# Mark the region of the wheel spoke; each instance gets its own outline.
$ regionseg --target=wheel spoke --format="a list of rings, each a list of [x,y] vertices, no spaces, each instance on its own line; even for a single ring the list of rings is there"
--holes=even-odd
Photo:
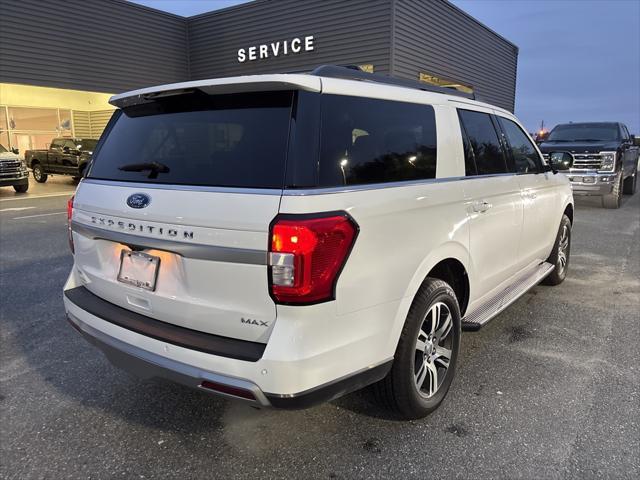
[[[452,352],[451,350],[444,347],[439,346],[436,351],[434,358],[434,363],[438,362],[437,363],[444,368],[448,368],[450,363]]]
[[[436,392],[438,388],[438,374],[436,366],[432,363],[426,363],[425,361],[426,369],[429,378],[428,393],[429,396],[433,396]]]
[[[452,318],[451,313],[447,311],[446,317],[442,322],[439,328],[436,330],[435,335],[439,342],[440,341],[447,337],[451,330],[452,326]]]
[[[419,390],[421,389],[425,379],[427,375],[427,370],[428,370],[426,362],[423,361],[420,366],[417,373],[415,375],[415,382],[418,389]]]
[[[431,311],[431,321],[432,319],[430,334],[432,335],[434,334],[436,329],[439,322],[441,310],[441,303],[437,303],[432,306]]]
[[[416,345],[416,351],[420,353],[422,355],[424,352],[426,347],[426,343],[425,341],[420,339],[420,336],[417,340]]]

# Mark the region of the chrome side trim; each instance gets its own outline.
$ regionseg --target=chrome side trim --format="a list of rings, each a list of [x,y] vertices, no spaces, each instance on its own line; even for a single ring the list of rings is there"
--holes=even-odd
[[[170,359],[142,349],[110,336],[84,322],[68,311],[66,316],[70,322],[88,341],[98,347],[114,365],[143,378],[166,378],[176,382],[202,391],[268,407],[270,403],[258,386],[247,380],[231,377],[208,371]],[[199,385],[205,380],[251,391],[256,399],[256,402],[243,398],[203,388]]]
[[[261,265],[267,265],[267,251],[206,245],[202,244],[181,242],[159,238],[148,237],[104,229],[77,222],[72,220],[71,227],[72,231],[87,238],[107,240],[131,246],[161,250],[171,252],[189,258],[222,262]]]
[[[462,326],[463,330],[472,331],[478,330],[496,316],[512,304],[528,291],[540,282],[554,270],[555,266],[547,262],[543,262],[535,267],[530,271],[523,275],[510,285],[480,306],[473,312],[462,319]]]
[[[285,189],[281,192],[283,196],[294,196],[317,195],[340,193],[348,193],[360,191],[375,190],[390,188],[396,188],[425,185],[454,182],[455,181],[465,181],[477,179],[484,179],[488,178],[517,176],[516,172],[508,172],[508,173],[468,176],[446,177],[440,178],[392,182],[371,184],[355,185],[321,188],[289,189]]]
[[[162,190],[206,192],[219,193],[242,194],[267,195],[282,195],[282,189],[267,189],[251,188],[229,187],[199,186],[167,184],[137,182],[115,181],[89,178],[85,178],[80,182],[83,184],[88,184],[123,187],[128,187],[138,189],[157,189]]]

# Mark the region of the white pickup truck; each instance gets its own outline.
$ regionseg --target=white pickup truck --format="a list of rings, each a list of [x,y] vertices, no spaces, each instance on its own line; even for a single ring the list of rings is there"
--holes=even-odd
[[[75,262],[63,292],[68,321],[118,365],[145,377],[165,377],[209,393],[220,394],[264,407],[303,408],[372,384],[378,399],[405,418],[422,418],[441,404],[453,380],[463,330],[477,330],[540,281],[558,285],[567,275],[574,206],[568,179],[546,161],[512,113],[450,90],[327,65],[309,74],[262,75],[199,81],[149,88],[114,96],[110,102],[118,108],[93,154],[93,163],[69,204],[69,239]]]

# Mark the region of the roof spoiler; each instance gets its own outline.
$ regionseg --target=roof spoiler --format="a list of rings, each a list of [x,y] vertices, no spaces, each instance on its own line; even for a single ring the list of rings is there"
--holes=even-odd
[[[476,100],[476,96],[472,93],[462,92],[451,87],[443,87],[412,80],[398,78],[379,74],[364,72],[359,67],[352,65],[343,66],[331,65],[323,65],[314,69],[310,74],[313,75],[323,77],[363,81],[397,86],[431,92],[461,97],[473,100]]]

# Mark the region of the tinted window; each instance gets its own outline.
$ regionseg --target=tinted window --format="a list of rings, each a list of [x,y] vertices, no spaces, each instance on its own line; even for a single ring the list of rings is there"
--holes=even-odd
[[[465,160],[465,175],[470,176],[477,175],[477,168],[475,162],[474,153],[470,142],[463,125],[461,123],[461,131],[463,140],[463,144]]]
[[[322,95],[319,184],[322,187],[402,181],[436,178],[436,134],[434,109],[430,106],[357,97]]]
[[[63,144],[64,140],[60,139],[54,139],[51,144],[51,149],[57,149],[61,148],[62,144]]]
[[[508,140],[512,157],[515,165],[515,169],[517,173],[536,173],[540,171],[541,161],[537,151],[529,137],[517,124],[510,120],[503,118],[499,118],[500,123]]]
[[[508,172],[505,160],[499,140],[499,138],[489,114],[474,111],[464,110],[459,110],[459,116],[468,138],[474,157],[478,175],[504,173]]]
[[[197,93],[160,99],[150,103],[126,108],[110,124],[107,134],[95,155],[89,178],[155,183],[258,188],[281,188],[283,183],[289,128],[292,92],[267,93],[212,96]]]
[[[570,124],[558,125],[551,131],[546,141],[553,142],[569,142],[592,141],[614,141],[619,140],[619,132],[617,124],[609,123],[588,123],[586,124]]]

